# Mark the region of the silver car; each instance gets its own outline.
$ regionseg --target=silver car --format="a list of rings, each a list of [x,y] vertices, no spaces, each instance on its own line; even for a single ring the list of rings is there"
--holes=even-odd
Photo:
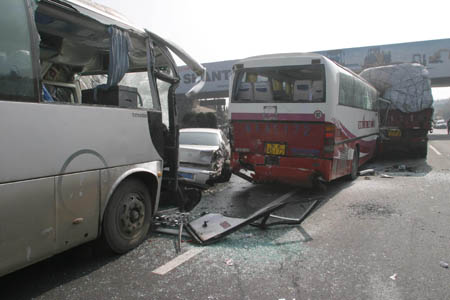
[[[433,128],[434,127],[436,129],[446,129],[447,127],[446,121],[444,120],[437,120],[434,124]]]
[[[211,185],[218,182],[225,182],[229,180],[231,176],[230,159],[230,145],[227,138],[220,129],[200,128],[186,128],[180,130],[179,145],[179,160],[180,164],[178,174],[187,180],[202,184],[207,184]]]

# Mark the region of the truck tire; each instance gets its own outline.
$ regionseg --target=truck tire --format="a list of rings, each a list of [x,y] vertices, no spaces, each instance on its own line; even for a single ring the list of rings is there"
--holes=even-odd
[[[427,143],[423,144],[425,145],[420,146],[417,150],[417,154],[419,158],[425,158],[427,157],[428,147]]]
[[[123,181],[114,192],[109,202],[105,211],[102,225],[103,233],[103,239],[107,247],[114,252],[118,254],[126,253],[140,244],[145,238],[148,232],[152,218],[152,209],[150,192],[143,182],[135,178],[131,178]]]

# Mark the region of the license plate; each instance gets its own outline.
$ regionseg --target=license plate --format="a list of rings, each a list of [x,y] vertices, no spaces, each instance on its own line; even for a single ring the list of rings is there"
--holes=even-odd
[[[271,155],[285,155],[286,153],[286,144],[274,143],[266,143],[265,146],[265,153]]]
[[[178,172],[179,176],[180,176],[187,179],[193,179],[193,177],[194,177],[192,173]]]
[[[401,130],[397,129],[392,129],[388,130],[388,136],[393,137],[397,137],[401,136]]]

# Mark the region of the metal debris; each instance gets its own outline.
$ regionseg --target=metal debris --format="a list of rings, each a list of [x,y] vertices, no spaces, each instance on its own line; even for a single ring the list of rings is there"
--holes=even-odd
[[[224,262],[229,266],[233,266],[234,264],[233,260],[231,259],[229,259]]]
[[[385,174],[381,174],[381,176],[379,177],[384,178],[395,178],[393,176]]]
[[[154,223],[157,227],[155,231],[158,231],[162,233],[176,234],[177,238],[175,243],[175,247],[176,253],[180,253],[181,249],[182,237],[186,236],[183,231],[184,227],[190,220],[190,214],[187,212],[182,212],[172,209],[167,210],[159,212],[155,215],[154,219]],[[174,232],[169,228],[163,228],[165,227],[175,227],[178,229]]]
[[[359,174],[360,176],[373,175],[375,174],[375,170],[373,169],[365,169],[367,170],[363,170],[359,171]]]
[[[201,217],[186,224],[186,231],[200,244],[208,244],[213,243],[223,238],[245,226],[249,225],[256,226],[263,229],[275,225],[300,225],[320,202],[320,200],[318,199],[307,201],[305,199],[292,197],[298,190],[294,190],[282,196],[265,206],[246,218],[241,218],[227,217],[220,214],[208,214]],[[308,202],[309,204],[306,210],[298,219],[283,217],[271,214],[285,206],[292,203],[298,203],[301,202]],[[268,222],[269,219],[276,219],[279,221],[274,221]],[[254,223],[259,220],[262,220],[257,223]]]
[[[397,279],[397,273],[394,273],[391,277],[390,275],[390,279],[395,280]]]
[[[158,212],[158,213],[154,218],[155,225],[160,226],[178,227],[180,224],[184,224],[188,223],[190,218],[190,214],[187,212],[180,212],[176,210],[166,210],[168,211],[164,211]]]
[[[175,248],[178,254],[181,250],[181,239],[183,235],[183,228],[198,244],[209,244],[217,241],[240,229],[245,226],[249,225],[258,227],[262,229],[277,225],[300,225],[311,213],[320,202],[321,199],[301,198],[297,198],[291,197],[298,192],[298,189],[294,189],[261,208],[246,218],[234,218],[212,213],[204,214],[200,217],[192,221],[189,221],[190,214],[174,209],[162,211],[158,212],[154,219],[154,231],[176,235],[178,239]],[[296,203],[303,203],[307,206],[302,215],[298,218],[289,218],[273,214],[276,211],[289,204],[294,204]],[[252,237],[250,233],[247,237]]]

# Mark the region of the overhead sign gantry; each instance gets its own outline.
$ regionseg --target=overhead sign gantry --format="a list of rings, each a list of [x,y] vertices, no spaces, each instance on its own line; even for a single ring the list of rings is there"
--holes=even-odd
[[[364,69],[370,67],[393,64],[417,62],[425,66],[429,72],[432,86],[439,87],[450,86],[450,39],[442,39],[438,40],[433,40],[394,44],[364,47],[340,49],[321,51],[317,52],[358,73]],[[207,70],[207,81],[201,92],[195,97],[198,99],[228,97],[229,80],[232,66],[239,60],[228,60],[203,64]],[[196,75],[185,66],[181,66],[179,70],[181,77],[181,81],[176,94],[185,94],[195,83]]]

